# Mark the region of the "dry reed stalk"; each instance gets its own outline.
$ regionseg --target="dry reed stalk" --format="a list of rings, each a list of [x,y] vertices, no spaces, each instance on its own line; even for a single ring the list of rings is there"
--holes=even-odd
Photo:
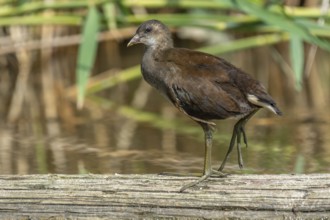
[[[118,133],[117,142],[117,149],[120,150],[125,150],[129,149],[132,145],[132,140],[136,131],[138,124],[136,121],[129,119],[124,119],[124,122],[120,124],[122,124]],[[135,91],[133,99],[130,105],[134,107],[134,108],[141,109],[146,105],[151,91],[151,87],[144,82],[142,80],[137,90]]]
[[[13,133],[12,135],[13,130],[5,128],[0,128],[0,152],[1,150],[0,159],[0,173],[3,174],[12,174],[13,170],[13,160],[14,158],[12,157],[13,151],[13,143],[12,139]]]
[[[55,136],[59,134],[59,126],[57,122],[58,117],[56,99],[57,95],[55,91],[54,80],[53,63],[52,56],[53,52],[53,48],[44,48],[40,50],[41,78],[42,90],[43,106],[44,114],[46,119],[47,127],[47,131],[50,136]],[[41,45],[46,41],[51,41],[54,35],[54,26],[44,25],[41,30]],[[51,16],[55,13],[51,11],[45,11],[43,16]]]
[[[25,27],[16,26],[12,26],[10,29],[10,36],[14,44],[16,55],[19,65],[19,71],[12,97],[8,113],[7,121],[10,123],[17,121],[22,111],[26,92],[28,85],[28,80],[32,63],[31,54],[24,48],[19,47],[14,43],[21,42],[29,37],[28,31],[29,29]]]
[[[3,55],[15,52],[17,47],[24,49],[28,51],[33,50],[39,50],[47,48],[53,48],[66,47],[70,46],[77,45],[81,42],[81,34],[75,34],[73,35],[63,36],[50,39],[44,39],[41,43],[41,40],[32,40],[24,39],[17,41],[14,45],[12,39],[8,39],[7,37],[1,37],[0,40],[2,43],[0,46],[0,55]],[[137,28],[131,27],[127,28],[123,28],[114,30],[107,31],[100,33],[98,38],[100,42],[104,41],[113,40],[116,42],[129,38],[134,32]]]
[[[53,61],[52,56],[53,52],[53,48],[42,47],[40,55],[41,65],[41,72],[42,96],[44,109],[45,121],[47,133],[49,137],[57,137],[61,134],[60,126],[58,120],[58,114],[57,109],[61,109],[57,104],[57,96],[55,88]],[[65,169],[66,159],[63,144],[61,143],[55,138],[54,141],[49,142],[50,149],[52,153],[56,172],[63,172]],[[41,32],[41,45],[47,44],[47,42],[52,42],[54,35],[54,26],[44,25]],[[47,10],[42,14],[46,17],[54,15],[55,12],[51,10]],[[50,3],[54,0],[45,0],[46,3]]]
[[[162,149],[164,152],[166,156],[166,154],[175,155],[177,152],[176,145],[177,140],[176,136],[176,132],[172,129],[167,129],[169,130],[163,130],[162,133],[162,141],[161,143]],[[162,117],[169,120],[174,120],[176,116],[176,109],[173,108],[173,106],[168,105],[164,105],[161,111]]]

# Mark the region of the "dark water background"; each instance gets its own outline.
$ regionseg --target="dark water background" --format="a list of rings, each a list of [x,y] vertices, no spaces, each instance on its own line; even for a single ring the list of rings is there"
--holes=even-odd
[[[76,133],[51,137],[43,136],[33,136],[15,133],[9,128],[2,128],[0,137],[1,141],[1,174],[65,173],[69,174],[80,173],[156,173],[168,171],[184,172],[201,172],[203,164],[204,144],[203,133],[199,125],[180,117],[186,124],[186,129],[194,129],[193,134],[184,134],[171,129],[161,130],[147,123],[139,123],[134,125],[134,121],[110,117],[113,113],[109,112],[109,117],[94,122],[87,122],[78,129]],[[292,119],[295,114],[290,113],[281,118],[269,118],[265,116],[260,116],[252,119],[246,128],[250,147],[242,149],[245,166],[243,170],[238,169],[236,148],[232,154],[225,170],[231,173],[308,173],[330,172],[330,158],[329,135],[330,127],[328,122],[323,118],[301,117],[297,119]],[[234,121],[219,121],[215,135],[213,154],[213,165],[218,168],[226,152]],[[131,140],[128,144],[118,136],[118,132],[126,133],[131,131],[120,130],[118,124],[127,123],[135,128]],[[261,111],[259,115],[266,115]]]

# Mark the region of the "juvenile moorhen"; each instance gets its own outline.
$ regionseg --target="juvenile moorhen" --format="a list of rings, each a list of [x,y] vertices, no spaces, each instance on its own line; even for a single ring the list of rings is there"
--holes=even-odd
[[[213,174],[223,176],[222,171],[229,156],[236,142],[238,154],[238,161],[239,167],[243,168],[243,163],[240,144],[242,135],[245,144],[247,147],[247,140],[244,128],[246,123],[259,109],[263,107],[278,115],[282,114],[272,98],[261,84],[246,73],[223,59],[209,54],[182,48],[174,48],[170,30],[161,22],[157,20],[150,20],[141,24],[127,46],[141,43],[146,46],[141,65],[142,74],[145,80],[164,95],[182,112],[201,125],[204,131],[205,137],[205,151],[203,176],[196,181],[183,186],[180,190],[181,192],[190,187],[194,186],[208,178]],[[214,171],[211,166],[212,128],[215,124],[209,120],[235,118],[239,119],[234,128],[228,151],[219,169]]]

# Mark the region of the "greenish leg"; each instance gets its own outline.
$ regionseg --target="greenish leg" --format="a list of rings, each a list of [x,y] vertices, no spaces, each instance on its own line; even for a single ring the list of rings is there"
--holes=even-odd
[[[243,168],[243,160],[241,150],[241,135],[243,135],[243,140],[247,148],[247,146],[248,146],[246,134],[244,128],[244,127],[247,122],[258,110],[259,109],[255,110],[246,116],[242,118],[236,123],[234,127],[232,136],[228,150],[224,159],[220,167],[219,167],[218,171],[222,171],[228,159],[230,154],[232,151],[235,144],[235,139],[237,144],[238,159],[238,163],[240,168]]]
[[[209,124],[205,123],[200,123],[204,131],[205,137],[205,148],[204,163],[203,176],[201,177],[197,180],[188,184],[184,185],[180,190],[180,192],[182,192],[189,188],[194,186],[200,183],[208,178],[213,174],[215,174],[221,176],[225,176],[221,172],[212,170],[212,155],[211,157],[212,151],[212,128]]]
[[[243,129],[244,131],[244,129],[242,126],[239,130],[238,134],[237,135],[237,145],[238,161],[239,166],[242,170],[243,166],[243,161],[241,149],[241,134]]]
[[[219,169],[217,170],[222,171],[230,154],[232,151],[235,144],[235,140],[237,136],[237,126],[239,125],[240,121],[239,121],[235,124],[234,128],[230,143],[228,150],[224,159]]]

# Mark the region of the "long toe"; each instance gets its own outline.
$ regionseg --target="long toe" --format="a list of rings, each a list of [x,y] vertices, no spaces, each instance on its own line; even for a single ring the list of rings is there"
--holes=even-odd
[[[221,172],[221,171],[216,170],[212,169],[212,171],[211,176],[214,177],[218,177],[222,178],[223,177],[227,177],[229,174]]]
[[[218,177],[223,178],[228,176],[230,174],[226,174],[221,172],[217,170],[212,169],[210,173],[209,174],[205,174],[202,176],[197,180],[193,182],[187,184],[182,187],[179,191],[179,192],[183,192],[187,189],[193,187],[206,180],[210,177]]]
[[[187,184],[182,187],[181,188],[179,191],[179,192],[183,192],[187,189],[195,186],[209,178],[212,174],[211,172],[210,174],[206,174],[201,177],[197,180],[193,182]]]
[[[158,175],[169,176],[173,176],[186,177],[190,176],[199,177],[201,176],[201,173],[183,173],[167,172],[160,172],[162,173],[158,173]]]

